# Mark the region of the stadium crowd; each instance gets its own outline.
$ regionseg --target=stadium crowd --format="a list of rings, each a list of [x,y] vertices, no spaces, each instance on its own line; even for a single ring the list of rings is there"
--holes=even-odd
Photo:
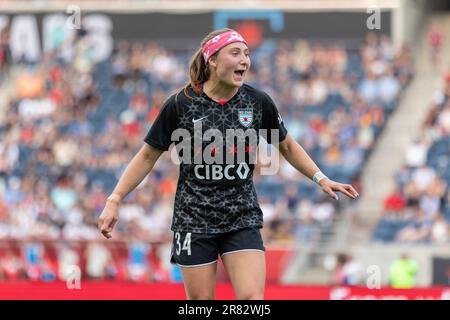
[[[373,240],[379,242],[418,243],[448,244],[450,240],[450,192],[448,186],[450,178],[450,72],[444,76],[442,88],[433,95],[433,105],[426,119],[416,137],[405,150],[405,161],[403,166],[394,176],[396,188],[387,197],[384,202],[384,211],[374,231]]]

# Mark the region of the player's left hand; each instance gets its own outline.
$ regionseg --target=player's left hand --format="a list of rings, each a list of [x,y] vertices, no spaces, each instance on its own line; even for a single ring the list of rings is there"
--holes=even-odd
[[[347,196],[352,199],[356,199],[359,195],[355,189],[354,188],[354,187],[349,184],[344,184],[336,182],[327,178],[324,178],[320,180],[319,184],[324,192],[330,195],[333,199],[338,200],[339,200],[339,198],[336,192],[341,192]]]

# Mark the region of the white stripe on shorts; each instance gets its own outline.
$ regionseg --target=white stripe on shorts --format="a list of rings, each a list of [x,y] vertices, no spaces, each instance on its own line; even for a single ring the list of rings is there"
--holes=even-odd
[[[196,267],[208,265],[213,263],[217,262],[217,259],[211,262],[201,264],[193,265],[182,265],[177,263],[178,266],[183,267]]]
[[[238,250],[226,252],[221,255],[221,257],[222,257],[227,254],[232,253],[238,252],[249,251],[257,251],[264,252],[264,250],[256,249],[241,249],[243,250]]]

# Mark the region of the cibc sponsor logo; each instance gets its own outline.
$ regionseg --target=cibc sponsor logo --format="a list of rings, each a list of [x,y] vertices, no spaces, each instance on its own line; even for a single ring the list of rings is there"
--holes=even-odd
[[[226,180],[245,179],[247,178],[250,171],[249,167],[246,163],[242,163],[238,165],[195,165],[194,171],[196,178],[202,180],[221,180],[225,178]]]

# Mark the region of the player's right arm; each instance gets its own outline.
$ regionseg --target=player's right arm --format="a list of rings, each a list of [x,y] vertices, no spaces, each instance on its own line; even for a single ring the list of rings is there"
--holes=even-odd
[[[110,197],[109,196],[104,209],[99,218],[98,226],[102,233],[107,239],[111,238],[111,233],[118,220],[118,208],[121,201],[124,197],[138,186],[149,172],[151,171],[159,157],[164,151],[154,147],[146,143],[142,147],[139,151],[133,158],[124,171]]]

